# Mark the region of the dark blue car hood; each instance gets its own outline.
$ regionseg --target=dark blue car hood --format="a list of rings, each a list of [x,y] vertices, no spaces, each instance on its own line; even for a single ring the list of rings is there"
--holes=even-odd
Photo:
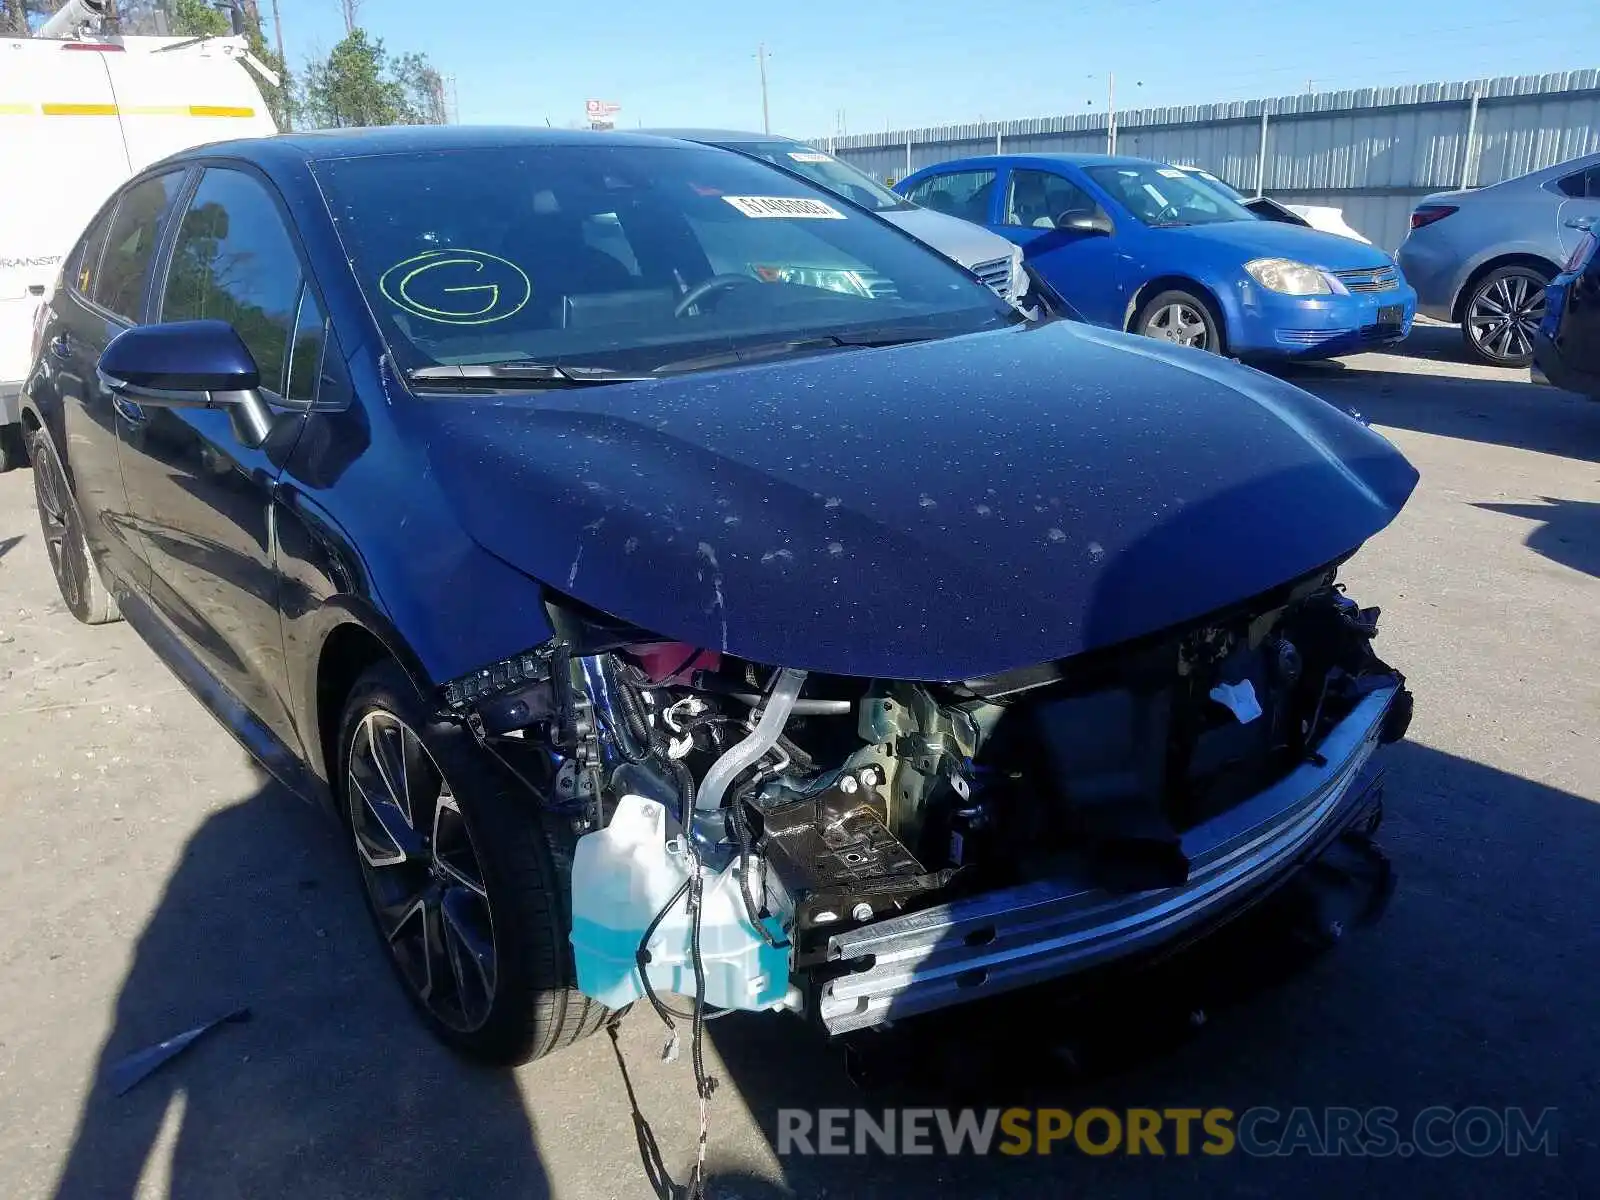
[[[416,402],[433,469],[467,530],[484,548],[555,589],[655,633],[767,663],[849,675],[930,680],[971,678],[1064,657],[1165,628],[1267,590],[1347,554],[1395,517],[1418,475],[1385,439],[1320,400],[1275,379],[1200,353],[1064,322],[881,350],[855,350],[635,384],[498,396],[429,396]]]

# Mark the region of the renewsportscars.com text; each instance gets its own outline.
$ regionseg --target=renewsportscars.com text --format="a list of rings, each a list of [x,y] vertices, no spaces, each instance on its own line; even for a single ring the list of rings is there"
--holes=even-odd
[[[1556,1109],[1429,1106],[1407,1117],[1390,1107],[1201,1108],[967,1109],[779,1109],[776,1149],[779,1155],[845,1155],[875,1153],[906,1155],[1050,1155],[1211,1156],[1424,1157],[1556,1154]]]

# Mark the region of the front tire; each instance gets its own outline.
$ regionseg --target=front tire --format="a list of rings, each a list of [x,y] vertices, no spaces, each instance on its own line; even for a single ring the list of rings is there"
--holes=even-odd
[[[1533,360],[1533,334],[1543,316],[1545,308],[1544,290],[1551,276],[1532,266],[1515,265],[1498,268],[1490,272],[1474,285],[1463,306],[1462,333],[1467,350],[1477,361],[1491,366],[1520,369],[1529,367]]]
[[[570,942],[570,829],[538,808],[538,800],[489,757],[459,725],[436,717],[398,666],[384,661],[360,676],[345,705],[339,741],[338,786],[372,916],[409,998],[437,1037],[469,1058],[511,1067],[548,1055],[594,1033],[609,1011],[574,989]]]
[[[34,471],[34,489],[41,530],[54,576],[63,602],[77,620],[88,625],[106,624],[119,618],[118,607],[102,579],[92,557],[79,511],[66,479],[64,470],[48,437],[42,428],[33,432],[30,447]]]
[[[1211,306],[1202,298],[1186,291],[1174,289],[1158,294],[1142,306],[1134,322],[1134,331],[1145,336],[1219,354],[1224,353],[1224,341],[1221,322]]]

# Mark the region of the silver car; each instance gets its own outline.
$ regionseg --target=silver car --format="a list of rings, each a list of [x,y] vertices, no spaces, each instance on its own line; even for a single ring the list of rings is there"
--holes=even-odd
[[[880,216],[971,271],[996,292],[1021,308],[1029,285],[1023,265],[1023,250],[1004,238],[968,221],[920,207],[900,196],[857,169],[810,145],[776,135],[722,130],[680,129],[650,129],[643,132],[726,149],[771,163],[792,174],[796,174]]]
[[[1480,189],[1436,193],[1425,198],[1412,213],[1410,230],[1396,257],[1407,279],[1417,289],[1419,314],[1460,325],[1469,351],[1482,362],[1497,366],[1523,368],[1533,361],[1533,335],[1544,312],[1546,284],[1557,275],[1582,236],[1581,220],[1600,217],[1600,153],[1556,165]]]

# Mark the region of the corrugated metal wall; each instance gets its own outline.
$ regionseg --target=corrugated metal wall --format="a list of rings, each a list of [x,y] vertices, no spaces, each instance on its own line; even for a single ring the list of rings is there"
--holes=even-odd
[[[1259,182],[1267,193],[1290,203],[1320,204],[1343,208],[1346,221],[1391,251],[1403,240],[1412,206],[1428,192],[1492,183],[1600,149],[1600,69],[1548,74],[1310,94],[1244,102],[1137,110],[1116,113],[1117,152],[1206,167],[1251,194]],[[897,179],[918,168],[966,155],[1034,152],[1104,152],[1108,145],[1107,115],[1095,114],[932,128],[818,139],[841,157],[880,179]],[[1262,162],[1263,115],[1266,119],[1266,154]]]

